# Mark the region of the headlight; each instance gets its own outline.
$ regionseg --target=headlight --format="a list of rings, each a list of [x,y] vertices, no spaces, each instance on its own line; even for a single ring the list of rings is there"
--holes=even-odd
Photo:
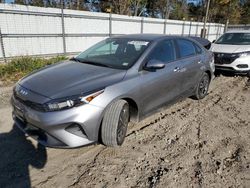
[[[101,90],[99,91],[86,96],[73,96],[61,99],[58,99],[45,104],[44,107],[46,112],[47,111],[55,111],[67,109],[78,106],[86,104],[90,102],[96,97],[105,91],[103,90]]]
[[[250,51],[246,52],[244,52],[240,53],[240,57],[245,57],[250,55]]]

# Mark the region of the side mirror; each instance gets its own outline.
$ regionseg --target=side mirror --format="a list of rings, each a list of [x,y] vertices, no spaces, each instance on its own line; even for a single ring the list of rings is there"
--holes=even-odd
[[[216,40],[213,40],[212,43],[215,43]]]
[[[152,60],[148,61],[149,62],[145,65],[144,69],[150,71],[154,71],[158,69],[163,69],[165,66],[165,64],[160,61],[156,60]]]

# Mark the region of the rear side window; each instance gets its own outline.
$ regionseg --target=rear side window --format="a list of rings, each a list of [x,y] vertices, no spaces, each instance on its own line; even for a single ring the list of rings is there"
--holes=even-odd
[[[188,40],[180,39],[177,40],[177,46],[178,44],[180,58],[191,56],[196,54],[196,50],[193,44],[194,43]]]
[[[149,56],[149,60],[158,60],[162,62],[167,63],[175,60],[175,48],[172,40],[167,40],[160,43],[156,46],[155,47],[152,52],[151,52]]]

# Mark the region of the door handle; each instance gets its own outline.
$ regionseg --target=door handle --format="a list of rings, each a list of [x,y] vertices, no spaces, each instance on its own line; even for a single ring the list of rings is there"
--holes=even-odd
[[[180,70],[180,67],[175,67],[173,71],[176,72],[180,72],[181,68]]]

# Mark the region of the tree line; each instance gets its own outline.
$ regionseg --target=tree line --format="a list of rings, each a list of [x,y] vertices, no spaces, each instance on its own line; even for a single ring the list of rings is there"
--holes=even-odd
[[[30,5],[35,6],[46,7],[65,8],[77,10],[83,10],[97,12],[108,12],[118,14],[133,16],[138,16],[158,18],[167,19],[188,20],[199,21],[203,21],[207,4],[207,0],[197,0],[197,3],[193,4],[194,3],[189,4],[187,0],[14,0],[14,4]],[[230,24],[250,24],[250,0],[210,0],[210,7],[208,17],[208,21],[210,22],[225,23],[228,19]],[[2,3],[6,0],[0,0]]]

